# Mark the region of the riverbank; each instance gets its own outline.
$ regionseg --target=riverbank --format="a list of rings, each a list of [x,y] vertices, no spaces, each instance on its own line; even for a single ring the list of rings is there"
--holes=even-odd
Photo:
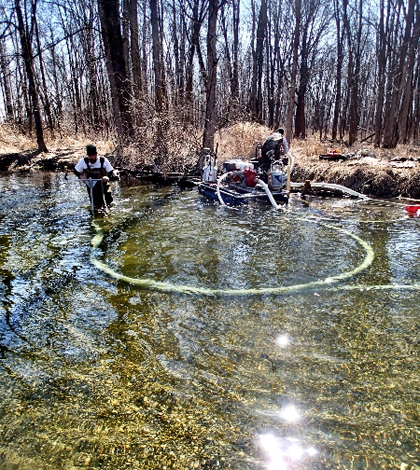
[[[293,153],[296,162],[292,180],[301,182],[307,180],[314,182],[325,182],[339,184],[371,197],[420,199],[420,149],[411,148],[397,149],[393,151],[372,148],[374,146],[367,146],[352,152],[344,152],[345,160],[325,160],[320,157],[321,153],[307,155],[297,146]]]
[[[331,143],[313,139],[293,140],[291,150],[295,160],[295,166],[292,178],[293,182],[302,182],[306,180],[339,184],[371,197],[420,199],[420,149],[416,147],[400,146],[392,150],[376,149],[370,143],[356,144],[353,148],[339,147],[338,152],[343,158],[327,160],[322,157],[334,150]],[[3,153],[0,153],[0,172],[28,173],[39,171],[72,171],[76,162],[85,155],[85,145],[90,141],[84,140],[69,140],[47,153],[40,153],[34,149],[31,140],[19,145],[3,146]],[[263,126],[244,123],[219,132],[216,139],[219,164],[226,160],[235,158],[250,159],[254,157],[256,147],[270,131]],[[174,165],[175,159],[169,160],[165,168],[157,168],[152,157],[139,156],[133,151],[117,158],[112,142],[96,142],[100,154],[106,155],[115,166],[128,173],[156,172],[156,176],[173,171],[180,172],[188,172],[196,163],[198,156],[194,152],[183,160],[181,167]]]

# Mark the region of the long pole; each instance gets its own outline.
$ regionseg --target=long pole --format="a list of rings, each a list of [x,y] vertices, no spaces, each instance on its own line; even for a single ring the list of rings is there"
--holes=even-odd
[[[91,178],[87,179],[77,179],[79,180],[76,180],[87,185],[90,191],[89,192],[90,196],[91,206],[92,215],[94,216],[94,205],[93,190],[93,186],[97,183],[95,182],[101,181],[101,182],[103,186],[103,180],[101,179],[94,179]],[[102,192],[104,195],[103,187],[102,185]],[[107,207],[106,204],[105,202],[105,206]]]
[[[94,216],[94,206],[93,191],[92,178],[89,178],[90,197],[91,201],[91,206],[92,216]]]
[[[102,197],[106,212],[108,209],[106,201],[105,193],[104,188],[104,184],[103,179],[101,179],[101,183]]]

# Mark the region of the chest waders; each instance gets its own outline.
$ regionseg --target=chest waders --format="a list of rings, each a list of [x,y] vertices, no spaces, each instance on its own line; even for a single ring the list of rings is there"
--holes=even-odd
[[[93,180],[101,180],[95,182],[91,181],[87,188],[89,196],[91,200],[91,204],[96,208],[109,205],[113,200],[111,192],[109,183],[102,180],[102,176],[107,176],[107,172],[103,165],[105,161],[103,157],[100,157],[100,168],[92,168],[90,163],[89,158],[85,157],[84,161],[87,167],[83,172],[87,178],[91,178]]]

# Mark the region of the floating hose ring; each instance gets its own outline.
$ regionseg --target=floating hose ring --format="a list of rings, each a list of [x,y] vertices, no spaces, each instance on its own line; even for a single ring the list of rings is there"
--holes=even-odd
[[[252,295],[275,294],[286,294],[305,290],[317,287],[322,288],[328,288],[333,284],[350,278],[360,273],[370,267],[374,259],[374,253],[372,247],[366,242],[352,233],[344,229],[320,222],[321,225],[341,232],[351,237],[359,243],[364,249],[366,254],[362,263],[351,270],[325,279],[306,283],[287,286],[252,288],[248,289],[216,289],[183,285],[176,285],[166,282],[157,281],[145,278],[142,279],[126,276],[115,271],[104,263],[95,258],[92,253],[91,260],[92,264],[102,271],[115,279],[143,288],[163,292],[169,292],[190,294],[207,295],[209,296],[218,295],[228,296],[233,295]],[[94,221],[92,224],[96,231],[96,233],[91,242],[93,249],[98,248],[104,237],[104,232]]]

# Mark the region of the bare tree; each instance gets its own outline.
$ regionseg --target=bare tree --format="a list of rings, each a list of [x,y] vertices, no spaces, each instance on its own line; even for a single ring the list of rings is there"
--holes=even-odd
[[[349,6],[347,0],[343,0],[343,22],[346,33],[348,50],[348,83],[349,105],[349,133],[348,144],[351,145],[357,140],[359,109],[359,81],[362,47],[362,39],[363,17],[362,11],[363,5],[363,1],[359,0],[358,7],[353,10],[356,16],[354,21],[355,27],[352,26],[348,13]]]
[[[239,0],[232,0],[232,41],[230,41],[229,31],[226,16],[226,11],[225,4],[221,9],[221,24],[223,33],[224,41],[225,61],[227,68],[228,77],[230,86],[230,93],[226,119],[229,121],[231,114],[236,117],[239,102],[239,81],[238,62],[239,46],[240,2]]]
[[[188,15],[186,10],[183,11],[190,19],[189,48],[186,66],[186,84],[185,103],[187,106],[192,103],[193,96],[194,74],[194,63],[196,56],[199,63],[199,67],[203,80],[206,81],[206,69],[201,51],[200,40],[200,31],[203,25],[207,11],[206,1],[200,0],[193,0],[191,13]]]
[[[38,150],[41,152],[48,152],[44,139],[43,127],[39,102],[39,97],[35,78],[32,48],[31,38],[32,34],[27,23],[25,23],[24,17],[21,6],[20,0],[15,0],[15,5],[18,22],[18,27],[21,43],[22,55],[25,65],[25,69],[28,81],[29,95],[31,101],[36,130],[37,142]],[[31,3],[31,11],[30,13],[33,21],[35,20],[36,10],[36,3]]]
[[[155,101],[156,111],[160,114],[167,106],[166,89],[164,67],[162,57],[162,43],[160,31],[160,20],[158,6],[158,0],[150,0],[151,22],[153,49],[153,62],[155,82]]]
[[[169,155],[176,127],[197,145],[203,132],[203,144],[212,148],[216,129],[241,119],[257,121],[271,127],[285,127],[287,139],[307,137],[309,131],[319,132],[319,137],[351,142],[375,131],[375,144],[390,147],[419,138],[420,102],[418,95],[420,75],[420,9],[418,0],[376,0],[377,8],[361,0],[278,0],[252,0],[241,4],[239,0],[146,0],[24,0],[14,0],[12,5],[6,0],[0,0],[0,23],[9,36],[0,46],[0,78],[3,115],[29,133],[35,128],[38,136],[46,130],[87,134],[92,131],[150,146],[150,150],[162,156]],[[328,28],[333,9],[335,28]]]
[[[263,68],[264,50],[264,43],[266,36],[268,18],[267,20],[267,5],[266,0],[261,0],[260,10],[258,17],[258,24],[256,32],[256,40],[255,49],[253,55],[253,71],[251,92],[250,107],[253,119],[258,122],[262,122],[262,105],[263,101],[262,92]]]
[[[10,72],[8,62],[6,55],[6,50],[3,37],[0,40],[0,59],[1,77],[1,81],[4,98],[5,104],[5,113],[6,121],[13,121],[14,117],[14,113],[12,101],[12,95],[10,83]]]
[[[337,134],[342,97],[342,70],[344,57],[343,54],[344,29],[342,29],[342,25],[340,4],[340,0],[334,0],[334,15],[336,26],[336,45],[337,55],[335,79],[336,79],[336,88],[334,108],[332,127],[332,140],[337,141]],[[342,140],[343,135],[340,135],[340,140]]]
[[[402,37],[395,36],[399,41],[399,47],[395,47],[394,52],[395,54],[389,68],[388,85],[390,88],[390,98],[386,104],[386,113],[387,117],[384,128],[383,147],[388,148],[395,148],[398,142],[400,129],[405,135],[405,128],[408,126],[405,117],[408,112],[408,99],[407,94],[411,91],[413,71],[413,55],[418,48],[418,12],[419,6],[417,0],[408,0],[407,11],[405,15],[405,19]],[[403,124],[399,125],[401,112]],[[406,96],[406,100],[403,99],[405,91]],[[406,109],[402,109],[402,102],[405,108]]]
[[[295,124],[295,137],[306,138],[306,108],[305,104],[307,91],[311,77],[310,71],[317,56],[319,43],[326,30],[331,18],[331,14],[329,6],[329,2],[325,2],[321,0],[311,1],[304,0],[303,5],[303,15],[301,27],[301,43],[300,62],[299,85],[297,91],[297,100]]]
[[[214,150],[214,138],[216,122],[216,95],[217,73],[217,65],[218,61],[217,56],[217,19],[219,6],[219,0],[209,0],[208,26],[207,35],[207,70],[206,93],[206,109],[204,130],[203,139],[203,147]]]
[[[387,55],[386,51],[390,14],[391,0],[387,0],[387,9],[385,12],[385,4],[384,0],[380,0],[379,17],[377,36],[377,46],[378,68],[378,90],[376,102],[375,125],[375,135],[374,142],[375,146],[380,146],[382,135],[382,128],[383,110],[385,90]]]
[[[412,100],[414,85],[413,79],[416,54],[419,45],[420,27],[420,6],[418,2],[411,2],[409,10],[409,15],[413,14],[411,33],[409,39],[409,46],[407,52],[407,58],[402,72],[401,87],[401,107],[398,119],[398,126],[399,142],[408,143],[409,114],[412,107]]]
[[[129,84],[126,63],[124,57],[123,39],[121,33],[121,23],[119,11],[119,4],[118,0],[98,0],[98,7],[102,28],[102,35],[106,53],[108,74],[112,93],[114,116],[119,137],[124,140],[132,136],[133,130],[130,109],[130,103]]]
[[[290,83],[288,104],[287,115],[285,126],[285,136],[289,143],[292,139],[292,132],[294,108],[295,104],[296,85],[296,81],[298,66],[299,41],[300,39],[301,15],[301,0],[295,0],[294,6],[295,22],[295,26],[293,38],[293,62],[292,66]]]

